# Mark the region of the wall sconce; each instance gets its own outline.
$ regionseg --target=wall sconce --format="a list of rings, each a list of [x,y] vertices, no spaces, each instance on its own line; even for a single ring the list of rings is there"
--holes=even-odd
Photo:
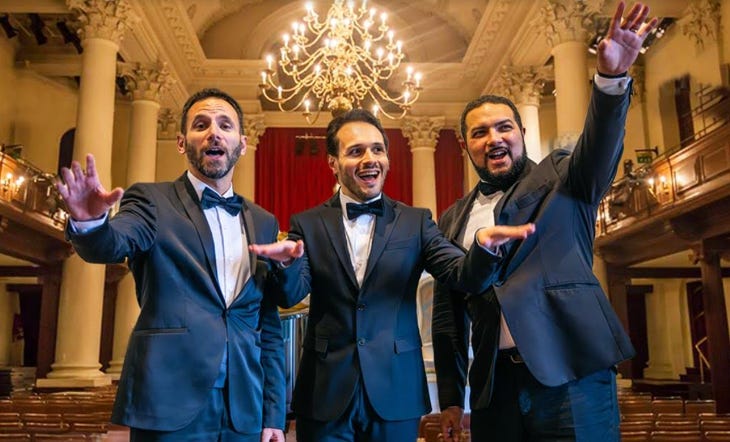
[[[0,180],[0,188],[4,197],[8,199],[12,199],[17,193],[25,182],[25,178],[26,177],[22,176],[15,178],[12,173],[7,173],[5,177]]]
[[[663,175],[662,174],[659,178],[661,189],[661,190],[665,192],[668,191],[668,185],[666,177]]]

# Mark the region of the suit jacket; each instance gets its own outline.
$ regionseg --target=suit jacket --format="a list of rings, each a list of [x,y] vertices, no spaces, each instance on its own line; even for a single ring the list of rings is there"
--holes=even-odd
[[[622,153],[625,120],[630,92],[619,96],[607,95],[594,88],[584,129],[573,153],[557,149],[537,165],[530,161],[519,179],[501,198],[494,211],[495,225],[514,225],[535,222],[536,232],[525,240],[512,242],[502,249],[503,260],[494,283],[485,295],[455,293],[438,284],[434,296],[434,317],[432,331],[440,404],[442,408],[455,405],[463,407],[467,364],[468,326],[471,319],[474,357],[469,376],[471,388],[471,409],[481,409],[489,404],[492,387],[494,364],[498,349],[500,307],[520,353],[530,371],[538,381],[547,386],[557,386],[613,365],[634,355],[634,349],[592,270],[596,214],[600,200],[611,184]],[[457,201],[441,218],[440,226],[448,238],[455,240],[466,225],[478,189],[474,188],[465,198]]]
[[[228,349],[228,373],[229,411],[235,430],[245,433],[259,433],[263,427],[284,428],[286,389],[284,369],[284,352],[281,325],[276,307],[277,291],[285,274],[267,261],[250,254],[252,275],[232,304],[227,308],[217,279],[213,237],[192,184],[184,175],[175,182],[133,185],[124,194],[119,212],[101,227],[87,234],[76,234],[67,228],[67,234],[79,255],[89,262],[106,263],[121,262],[126,258],[135,280],[137,296],[141,311],[129,341],[112,417],[114,422],[137,428],[167,431],[183,428],[194,418],[205,404],[219,372],[224,349]],[[242,220],[249,243],[268,243],[276,241],[279,225],[273,216],[255,204],[245,201]],[[286,270],[298,272],[297,265]]]
[[[419,279],[424,269],[449,285],[480,291],[489,287],[489,277],[494,271],[497,258],[479,247],[474,248],[466,255],[442,236],[427,209],[413,208],[384,196],[384,214],[376,218],[371,249],[362,286],[358,286],[348,251],[340,201],[338,194],[322,205],[293,216],[289,236],[293,239],[304,239],[306,253],[302,260],[304,283],[311,291],[308,323],[303,342],[303,349],[291,407],[299,415],[322,421],[334,420],[342,414],[352,399],[357,383],[361,379],[373,408],[380,417],[386,420],[415,419],[430,411],[430,405],[417,320],[416,291]]]

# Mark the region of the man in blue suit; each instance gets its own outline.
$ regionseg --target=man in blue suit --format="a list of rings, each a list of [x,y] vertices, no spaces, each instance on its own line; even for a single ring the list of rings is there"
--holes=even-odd
[[[598,204],[612,182],[622,154],[624,127],[632,83],[626,73],[636,58],[644,40],[656,25],[656,18],[646,23],[649,8],[637,3],[623,19],[624,4],[620,1],[606,36],[598,46],[596,75],[584,130],[573,152],[558,149],[537,165],[526,157],[521,119],[513,103],[504,97],[484,96],[468,104],[461,117],[462,134],[470,158],[482,181],[470,194],[455,203],[440,219],[440,226],[448,238],[468,245],[475,225],[535,223],[536,234],[500,248],[501,264],[488,292],[457,293],[439,284],[435,291],[432,331],[443,433],[446,441],[458,441],[464,404],[470,320],[474,358],[469,370],[472,440],[506,442],[533,441],[619,441],[618,414],[614,365],[634,355],[634,349],[592,271],[594,229]]]
[[[355,109],[333,119],[328,125],[326,140],[329,166],[341,186],[339,192],[323,204],[292,217],[289,238],[304,242],[306,249],[302,261],[303,291],[286,292],[291,298],[286,305],[311,290],[309,314],[292,406],[297,418],[297,439],[301,442],[353,441],[366,442],[400,442],[416,440],[420,417],[431,410],[416,313],[416,288],[424,269],[449,286],[479,292],[487,288],[498,257],[484,249],[498,246],[514,238],[524,238],[532,232],[534,226],[498,226],[480,230],[475,234],[479,247],[473,247],[466,255],[440,233],[427,209],[411,207],[387,197],[381,190],[390,167],[387,137],[379,121],[368,111]],[[257,246],[255,251],[272,254],[280,244],[271,249]],[[293,249],[297,243],[287,241]]]
[[[71,214],[67,234],[79,255],[88,262],[111,263],[127,261],[135,279],[141,312],[130,338],[112,418],[114,422],[131,427],[132,441],[230,441],[253,442],[284,441],[285,401],[284,348],[276,302],[288,274],[300,271],[296,263],[285,269],[249,252],[248,244],[275,242],[279,226],[274,216],[232,192],[233,167],[246,148],[242,110],[233,98],[217,89],[204,89],[190,97],[184,107],[177,150],[188,157],[188,171],[174,182],[135,184],[125,191],[119,188],[107,193],[99,182],[92,155],[88,155],[85,173],[77,161],[62,171],[63,181],[56,184]],[[109,219],[107,212],[121,198],[119,213]]]

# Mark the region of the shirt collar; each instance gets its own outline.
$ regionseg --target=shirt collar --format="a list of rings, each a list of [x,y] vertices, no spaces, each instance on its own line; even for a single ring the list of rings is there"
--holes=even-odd
[[[187,176],[193,186],[195,190],[199,200],[202,198],[202,194],[205,188],[209,188],[217,194],[219,193],[214,189],[196,177],[188,170],[187,172]],[[230,197],[234,195],[232,184],[227,191],[220,195],[224,197]]]
[[[345,194],[340,190],[339,193],[341,208],[343,215],[346,219],[346,204],[349,203],[361,204],[361,202],[356,200],[353,198]],[[369,203],[378,200],[382,198],[382,192],[374,198],[364,201],[364,203]]]

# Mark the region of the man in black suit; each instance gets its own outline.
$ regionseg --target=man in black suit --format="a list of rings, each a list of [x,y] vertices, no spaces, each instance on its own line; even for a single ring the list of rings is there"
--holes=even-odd
[[[131,427],[132,441],[282,441],[285,421],[285,386],[283,341],[276,303],[288,273],[300,271],[296,262],[285,270],[249,252],[246,244],[275,242],[279,226],[274,216],[232,192],[233,167],[246,148],[242,110],[233,98],[217,89],[204,89],[191,96],[183,108],[178,150],[188,158],[188,170],[175,182],[135,184],[125,191],[119,188],[107,193],[99,182],[92,155],[88,155],[85,173],[77,161],[62,171],[63,181],[56,184],[71,214],[67,233],[80,257],[92,263],[127,262],[134,276],[141,312],[130,338],[112,418],[114,422]],[[107,212],[121,198],[119,213],[109,219]],[[293,253],[301,253],[301,245],[293,246]]]
[[[441,218],[440,226],[448,238],[468,245],[475,225],[535,223],[536,233],[522,241],[513,242],[501,247],[502,264],[487,293],[457,293],[439,284],[435,291],[432,331],[444,440],[459,441],[465,392],[469,324],[470,320],[474,358],[469,370],[472,441],[545,441],[550,440],[619,441],[618,416],[614,364],[633,356],[634,350],[592,271],[594,231],[598,204],[611,184],[621,157],[626,115],[629,105],[631,80],[625,75],[637,56],[644,40],[656,25],[656,18],[646,23],[649,8],[637,3],[623,20],[624,4],[620,1],[605,38],[599,43],[593,93],[584,130],[573,152],[557,149],[537,165],[526,157],[522,123],[513,102],[501,96],[484,96],[468,104],[461,117],[461,129],[470,159],[482,181],[466,197],[456,202]]]
[[[297,417],[297,439],[301,442],[318,441],[402,442],[416,440],[420,417],[431,410],[416,312],[416,288],[424,269],[444,283],[461,289],[479,292],[487,288],[498,257],[484,249],[498,246],[514,238],[525,238],[535,226],[500,226],[478,230],[475,241],[483,247],[472,247],[466,255],[440,233],[427,209],[414,208],[389,198],[381,192],[389,167],[387,136],[379,121],[369,112],[357,108],[332,120],[327,129],[328,164],[340,184],[340,191],[324,204],[292,217],[289,238],[304,242],[306,251],[302,259],[304,286],[310,289],[299,293],[289,292],[288,305],[311,289],[309,315],[292,407]],[[255,247],[256,252],[274,255],[281,250]]]

